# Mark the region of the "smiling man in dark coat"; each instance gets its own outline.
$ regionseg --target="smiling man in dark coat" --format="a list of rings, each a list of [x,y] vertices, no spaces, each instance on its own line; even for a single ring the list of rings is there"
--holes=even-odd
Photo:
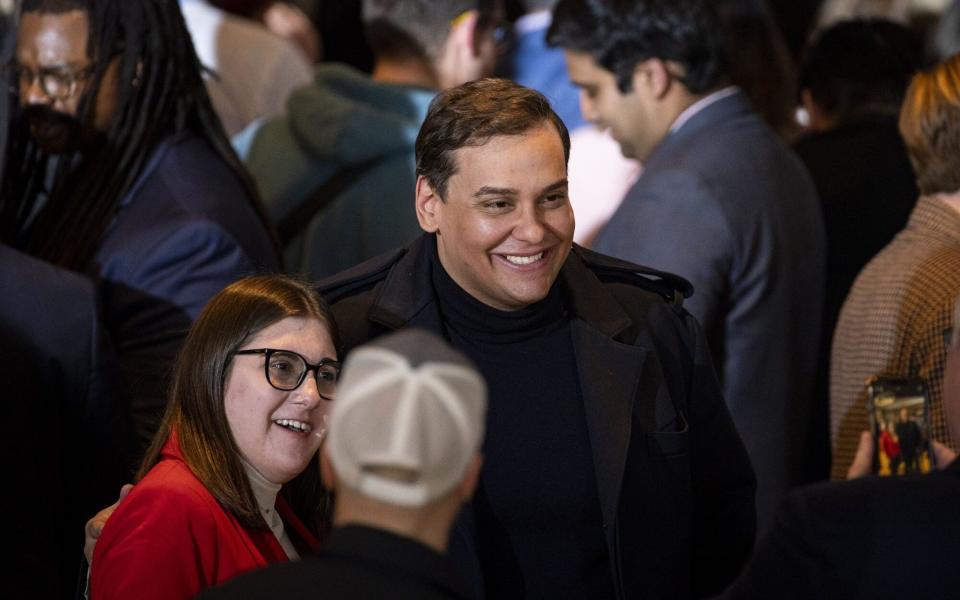
[[[477,494],[454,528],[452,554],[480,597],[685,598],[716,593],[735,576],[750,550],[755,526],[755,479],[744,448],[725,405],[702,332],[681,301],[693,291],[684,280],[584,250],[572,244],[574,221],[567,194],[568,134],[543,95],[505,80],[487,79],[446,90],[433,103],[417,140],[416,212],[425,234],[408,248],[371,260],[319,285],[331,304],[346,350],[393,330],[415,325],[440,334],[475,362],[490,388],[483,470]]]

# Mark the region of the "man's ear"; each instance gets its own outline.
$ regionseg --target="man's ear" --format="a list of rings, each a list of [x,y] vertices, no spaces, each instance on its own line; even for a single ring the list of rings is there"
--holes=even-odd
[[[458,496],[462,502],[468,502],[476,490],[483,461],[482,453],[477,452],[474,456],[466,470],[463,478],[457,489]]]
[[[635,66],[632,78],[634,90],[638,92],[642,90],[646,92],[651,97],[659,99],[665,96],[669,90],[672,82],[672,77],[667,65],[664,61],[658,58],[650,58],[639,63]]]
[[[320,449],[320,468],[322,481],[326,489],[331,490],[335,490],[338,484],[336,473],[324,447]]]
[[[464,12],[452,22],[449,36],[449,40],[454,46],[462,51],[468,51],[471,58],[475,58],[479,53],[477,25],[479,20],[479,11],[475,9],[471,9]]]
[[[416,197],[415,204],[418,221],[422,229],[429,233],[434,233],[438,231],[440,225],[439,210],[442,201],[426,177],[421,175],[417,177],[416,188]]]

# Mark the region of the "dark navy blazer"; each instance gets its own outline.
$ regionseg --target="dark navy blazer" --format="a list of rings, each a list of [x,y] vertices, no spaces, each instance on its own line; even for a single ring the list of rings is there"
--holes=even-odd
[[[158,146],[134,186],[121,203],[118,214],[102,240],[89,271],[95,279],[103,303],[106,326],[119,358],[131,397],[131,411],[137,434],[145,445],[159,424],[165,402],[165,388],[172,362],[192,322],[209,299],[227,285],[245,275],[279,270],[279,263],[266,228],[250,204],[238,178],[204,140],[188,135],[166,140]]]

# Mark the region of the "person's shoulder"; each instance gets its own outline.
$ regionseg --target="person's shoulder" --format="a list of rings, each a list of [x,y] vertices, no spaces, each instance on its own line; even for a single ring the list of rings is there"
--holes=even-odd
[[[137,483],[121,506],[125,505],[129,499],[135,502],[148,501],[161,501],[172,509],[181,510],[209,505],[213,497],[203,484],[182,460],[165,459],[153,467],[141,481]]]
[[[106,546],[118,540],[151,539],[157,536],[163,538],[189,531],[194,535],[214,523],[216,513],[221,511],[214,498],[183,462],[176,460],[163,460],[152,468],[119,505],[107,523],[102,536]]]
[[[370,259],[339,273],[323,279],[317,283],[316,287],[319,292],[330,305],[346,302],[372,290],[377,284],[384,280],[395,266],[407,253],[407,248],[399,248]]]
[[[643,266],[578,246],[574,246],[573,252],[584,264],[608,289],[616,294],[638,294],[658,297],[671,306],[681,307],[684,299],[693,295],[693,286],[689,281],[677,275]]]
[[[154,147],[124,199],[124,213],[132,213],[141,222],[174,220],[197,215],[215,215],[221,220],[227,220],[240,209],[241,214],[251,211],[241,199],[248,200],[240,175],[228,164],[227,160],[208,139],[189,131],[167,136]]]
[[[297,561],[275,563],[240,575],[220,585],[202,592],[197,598],[204,600],[228,599],[241,597],[252,599],[269,599],[281,597],[291,599],[306,598],[314,598],[318,589],[332,587],[343,575],[342,570],[332,569],[327,560],[321,555],[308,555]]]
[[[776,517],[777,527],[820,547],[820,552],[845,554],[842,548],[866,544],[884,554],[885,549],[923,539],[930,540],[955,539],[960,527],[953,523],[957,500],[960,496],[960,477],[955,467],[942,472],[905,477],[883,477],[873,476],[847,481],[821,483],[791,491],[781,505]]]
[[[851,509],[879,515],[886,510],[895,511],[899,507],[907,506],[925,499],[929,501],[937,497],[945,495],[953,499],[960,498],[960,468],[955,466],[941,472],[907,477],[888,477],[870,476],[847,481],[827,482],[812,485],[797,489],[789,493],[783,507],[788,513],[814,515],[818,521],[832,517],[836,519],[848,519]]]

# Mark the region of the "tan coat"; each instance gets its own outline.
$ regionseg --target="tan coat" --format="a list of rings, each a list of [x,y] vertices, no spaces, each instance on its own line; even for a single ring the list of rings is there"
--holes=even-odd
[[[831,430],[833,446],[832,478],[843,478],[852,461],[861,432],[868,427],[865,380],[872,375],[903,376],[921,376],[926,380],[931,400],[932,437],[955,448],[945,422],[942,405],[942,376],[951,327],[954,303],[960,291],[960,213],[935,197],[920,197],[906,227],[859,274],[844,304],[833,338],[830,385]]]

